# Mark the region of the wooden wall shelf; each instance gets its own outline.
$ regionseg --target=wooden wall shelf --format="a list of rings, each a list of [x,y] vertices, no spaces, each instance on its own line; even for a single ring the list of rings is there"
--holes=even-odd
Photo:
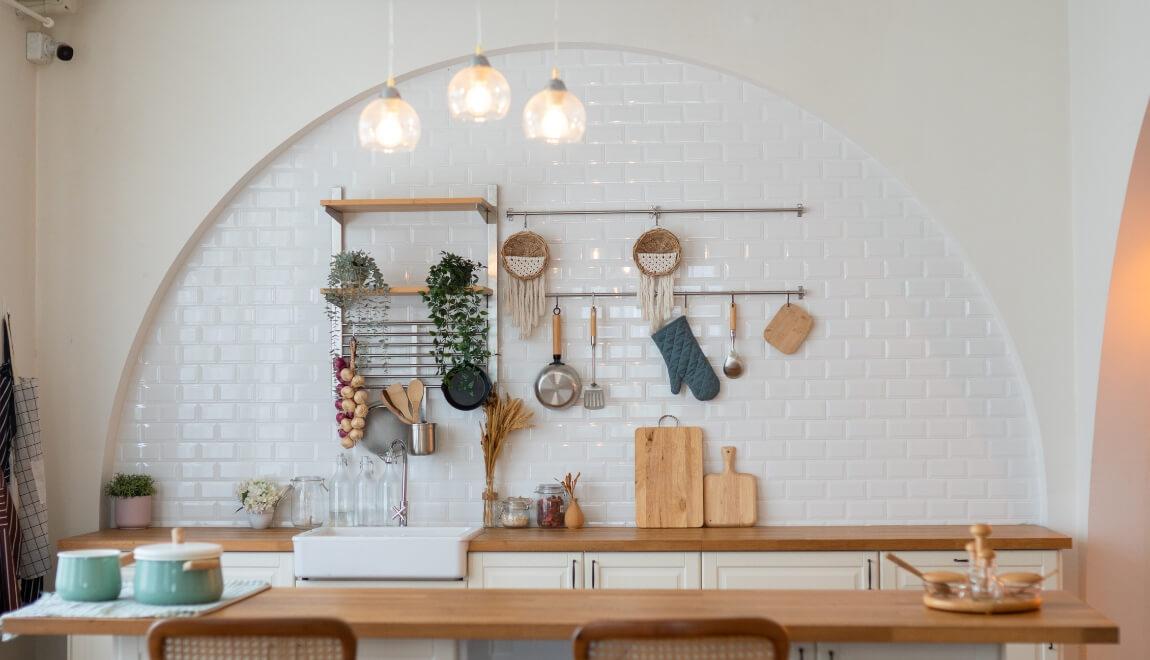
[[[391,295],[418,295],[423,293],[427,293],[429,289],[426,285],[404,285],[402,286],[392,286],[388,289]],[[490,288],[476,285],[469,288],[472,290],[486,296],[492,295],[494,291]],[[384,295],[385,289],[371,289],[365,291],[363,295],[374,296],[379,296]],[[327,288],[322,288],[321,294],[336,293],[339,289]]]
[[[486,224],[492,224],[498,220],[495,207],[482,197],[459,197],[457,198],[409,198],[321,200],[321,204],[329,215],[338,222],[343,222],[343,213],[374,212],[409,212],[432,211],[475,211]]]

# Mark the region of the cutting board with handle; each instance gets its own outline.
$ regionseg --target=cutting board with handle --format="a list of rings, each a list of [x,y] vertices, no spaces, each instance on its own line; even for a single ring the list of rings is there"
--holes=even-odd
[[[642,528],[678,528],[701,527],[703,523],[703,436],[701,427],[639,427],[635,433],[635,496],[636,526]]]
[[[794,354],[809,335],[814,325],[814,321],[810,314],[800,307],[788,301],[776,314],[763,332],[764,339],[771,345],[784,354]]]
[[[705,523],[707,527],[729,527],[752,526],[757,522],[757,480],[752,474],[735,472],[736,447],[730,446],[723,446],[722,453],[724,464],[723,472],[716,474],[707,474],[704,478],[704,501]]]

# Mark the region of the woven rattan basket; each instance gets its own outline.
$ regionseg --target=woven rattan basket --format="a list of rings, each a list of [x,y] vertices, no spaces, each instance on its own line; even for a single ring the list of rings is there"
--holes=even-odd
[[[549,251],[546,241],[539,235],[530,231],[521,231],[509,237],[502,245],[500,251],[501,261],[506,272],[513,278],[524,281],[534,280],[544,274],[546,264],[549,258]]]
[[[642,273],[652,277],[667,275],[675,271],[678,267],[681,260],[682,247],[678,238],[671,232],[662,228],[654,228],[642,234],[634,244],[632,255],[634,261]]]

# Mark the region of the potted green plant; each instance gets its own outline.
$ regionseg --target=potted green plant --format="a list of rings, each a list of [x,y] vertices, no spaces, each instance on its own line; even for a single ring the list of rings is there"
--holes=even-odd
[[[271,525],[276,507],[286,492],[287,488],[281,488],[273,481],[263,478],[246,480],[237,485],[236,493],[241,505],[236,511],[245,510],[249,519],[249,523],[253,529],[266,529]]]
[[[367,296],[387,295],[388,286],[374,258],[365,251],[345,251],[332,256],[327,282],[328,287],[323,290],[325,301],[334,309],[334,313],[344,313]]]
[[[155,480],[148,474],[127,474],[117,473],[105,486],[104,491],[106,496],[113,498],[115,524],[120,529],[140,529],[149,527],[152,520],[152,497],[156,492]]]
[[[443,378],[443,392],[450,404],[465,411],[481,406],[489,393],[491,385],[484,368],[491,354],[487,344],[488,314],[484,295],[476,289],[482,264],[452,253],[442,252],[442,260],[430,268],[427,280],[428,292],[421,294],[435,329],[431,331],[433,346],[431,353]]]

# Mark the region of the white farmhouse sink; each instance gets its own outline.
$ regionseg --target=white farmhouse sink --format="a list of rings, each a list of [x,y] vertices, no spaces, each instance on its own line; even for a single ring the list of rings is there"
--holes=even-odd
[[[293,536],[295,575],[301,579],[458,580],[466,577],[468,542],[482,530],[472,527],[321,527]]]

